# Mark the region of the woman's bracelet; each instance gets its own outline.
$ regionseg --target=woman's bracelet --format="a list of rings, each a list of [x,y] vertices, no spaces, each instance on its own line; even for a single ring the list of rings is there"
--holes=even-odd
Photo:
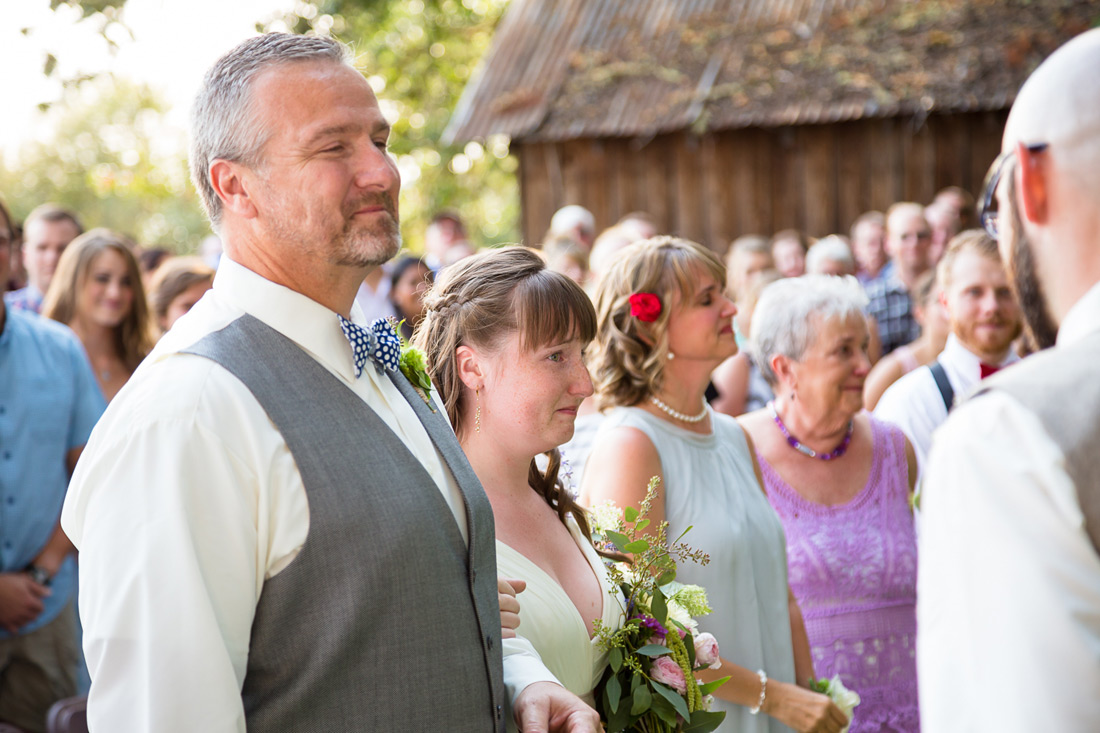
[[[756,671],[761,683],[761,689],[759,698],[755,707],[750,709],[750,714],[757,715],[761,710],[766,698],[767,686],[768,679],[766,674],[762,669]]]

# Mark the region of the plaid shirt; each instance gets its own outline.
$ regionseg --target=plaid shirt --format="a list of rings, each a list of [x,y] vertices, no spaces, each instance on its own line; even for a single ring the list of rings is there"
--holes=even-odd
[[[4,296],[4,304],[12,308],[40,314],[43,303],[44,295],[34,287],[29,285],[26,287],[5,293]]]
[[[906,287],[897,276],[892,267],[890,271],[885,277],[879,277],[867,284],[865,291],[869,301],[867,313],[876,319],[882,344],[882,355],[889,353],[898,347],[916,340],[920,334],[920,327],[913,317],[910,297]]]

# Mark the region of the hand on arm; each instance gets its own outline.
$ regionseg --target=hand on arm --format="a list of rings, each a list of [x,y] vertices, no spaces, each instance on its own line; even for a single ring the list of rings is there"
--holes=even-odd
[[[520,604],[516,596],[526,588],[526,581],[515,579],[507,579],[498,577],[498,599],[501,617],[501,632],[504,639],[516,637],[516,630],[520,624]]]
[[[514,706],[514,713],[519,729],[523,733],[599,733],[603,730],[598,713],[580,698],[556,683],[550,682],[537,682],[527,686],[517,697]]]

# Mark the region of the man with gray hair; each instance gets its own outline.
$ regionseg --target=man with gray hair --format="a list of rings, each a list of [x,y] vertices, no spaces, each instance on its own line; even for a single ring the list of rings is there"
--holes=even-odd
[[[1008,118],[1001,155],[992,166],[983,197],[982,221],[990,235],[999,238],[1001,253],[1030,326],[1049,318],[1058,326],[1056,345],[988,379],[976,396],[957,408],[933,439],[924,495],[918,595],[918,661],[922,727],[936,731],[1096,731],[1100,725],[1100,452],[1100,382],[1095,375],[1100,356],[1100,73],[1100,30],[1090,30],[1064,45],[1040,65],[1020,90]]]
[[[546,730],[548,719],[573,721],[566,730],[594,730],[591,709],[550,681],[503,673],[492,508],[455,439],[436,395],[417,390],[399,367],[400,344],[387,321],[366,322],[354,296],[365,275],[394,255],[399,246],[397,168],[387,149],[390,128],[369,86],[341,44],[326,38],[271,34],[249,39],[221,58],[207,74],[193,109],[192,175],[225,249],[213,288],[163,339],[115,400],[94,432],[66,500],[61,524],[81,552],[81,612],[92,685],[88,709],[90,729],[162,732],[412,730],[504,731],[505,684],[516,691],[515,711],[525,730]]]

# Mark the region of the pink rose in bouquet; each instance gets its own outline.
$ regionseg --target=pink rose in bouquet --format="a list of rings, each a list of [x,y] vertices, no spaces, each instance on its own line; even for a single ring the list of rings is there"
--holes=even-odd
[[[696,664],[713,670],[721,667],[718,644],[716,638],[711,634],[707,632],[702,632],[695,636],[694,642],[696,659]]]
[[[669,656],[663,656],[654,659],[651,669],[651,676],[653,680],[669,686],[682,695],[686,693],[686,683],[683,671],[679,665]]]

